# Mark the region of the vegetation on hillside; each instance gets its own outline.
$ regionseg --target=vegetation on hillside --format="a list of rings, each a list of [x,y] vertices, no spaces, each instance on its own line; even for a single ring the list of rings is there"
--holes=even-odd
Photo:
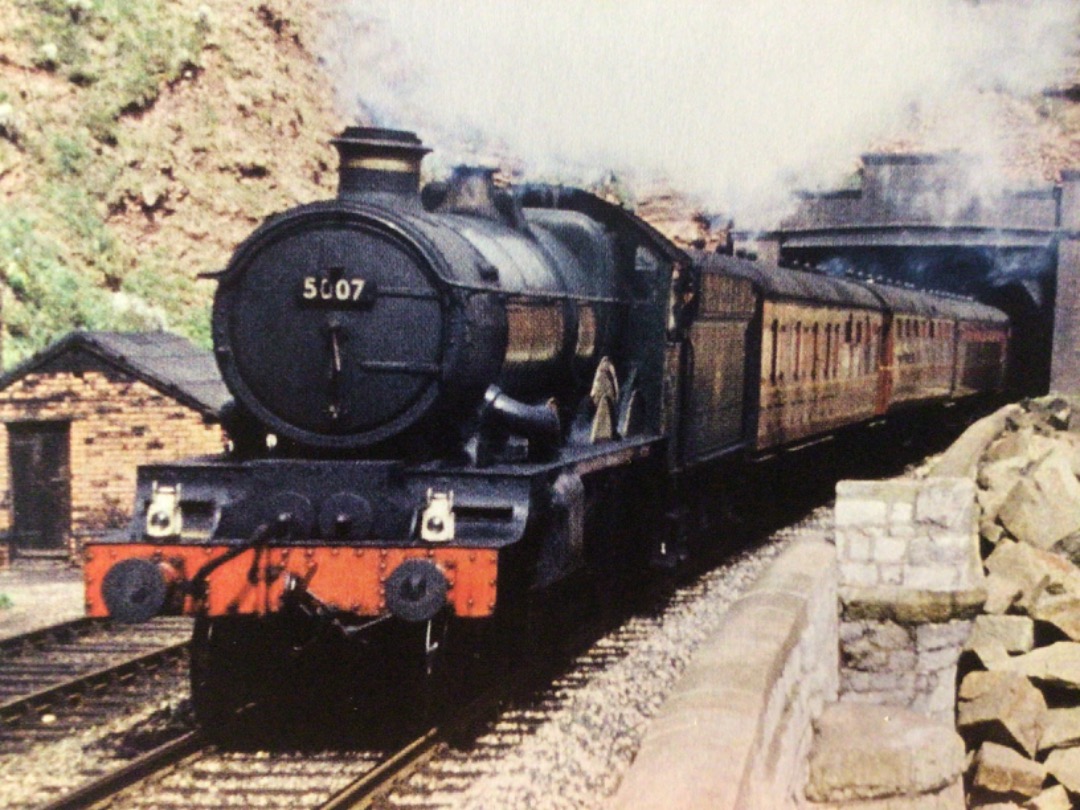
[[[3,285],[4,366],[24,358],[72,328],[107,329],[170,328],[208,346],[211,283],[196,280],[198,273],[220,269],[230,250],[260,217],[305,198],[319,197],[327,158],[306,157],[333,130],[330,93],[304,43],[304,0],[282,0],[253,6],[239,0],[220,0],[212,6],[184,0],[13,0],[13,12],[0,28],[0,156],[0,281]],[[289,160],[290,179],[280,180],[274,171],[284,126],[296,119],[315,124],[303,132],[305,171]]]
[[[150,106],[168,84],[197,72],[208,31],[206,19],[173,14],[165,0],[21,0],[14,35],[30,55],[32,66],[71,85],[70,108],[62,119],[43,105],[22,106],[18,120],[14,114],[16,100],[0,89],[0,101],[6,112],[0,160],[7,165],[16,149],[37,169],[38,183],[32,199],[0,208],[0,256],[4,256],[3,279],[7,289],[3,310],[6,363],[37,349],[70,328],[147,328],[164,325],[172,315],[176,326],[195,337],[203,337],[206,330],[199,320],[160,308],[161,294],[180,302],[191,282],[167,270],[167,255],[136,256],[108,225],[109,212],[119,203],[113,196],[124,167],[109,159],[118,143],[120,119]],[[146,299],[147,288],[160,292]]]

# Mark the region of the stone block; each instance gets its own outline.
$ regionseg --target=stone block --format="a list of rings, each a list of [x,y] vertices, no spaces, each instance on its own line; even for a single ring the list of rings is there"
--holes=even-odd
[[[873,587],[879,584],[879,573],[876,565],[868,563],[857,563],[841,560],[838,565],[839,575],[841,584],[863,587]]]
[[[809,803],[805,805],[806,810],[963,810],[965,803],[963,787],[959,782],[938,791],[906,797],[893,797],[877,800],[861,800],[837,803]],[[766,810],[775,810],[772,806]]]
[[[1021,406],[1014,404],[1004,406],[994,413],[982,418],[969,427],[935,462],[929,473],[933,476],[958,476],[974,478],[978,464],[989,444],[1000,435],[1005,428],[1008,419],[1021,413]]]
[[[987,598],[986,590],[980,586],[949,591],[925,591],[902,588],[869,588],[846,586],[840,589],[842,617],[846,621],[873,620],[884,621],[889,620],[907,624],[943,623],[951,620],[972,618],[979,614]]]
[[[956,783],[964,769],[965,759],[962,741],[952,729],[900,707],[841,703],[827,707],[815,724],[815,737],[810,756],[810,773],[805,796],[815,802],[844,802],[902,797],[938,792]]]
[[[879,669],[887,662],[890,655],[898,651],[909,651],[914,654],[916,641],[906,627],[891,621],[882,622],[865,622],[854,625],[860,632],[854,633],[846,629],[848,625],[844,624],[842,657],[846,666],[857,669],[870,670]]]
[[[1057,748],[1063,748],[1080,746],[1080,706],[1075,707],[1049,709],[1044,722],[1043,732],[1040,738],[1039,747],[1041,751]]]
[[[1058,642],[1045,647],[1036,648],[1031,652],[999,661],[994,668],[999,671],[1020,673],[1038,682],[1080,691],[1080,643],[1072,642]]]
[[[1045,762],[1046,770],[1062,785],[1072,794],[1080,794],[1080,748],[1075,748],[1056,749],[1050,753]]]
[[[890,523],[894,524],[908,524],[914,522],[915,508],[914,504],[906,501],[900,501],[892,504],[891,510],[889,515]]]
[[[1022,598],[1023,592],[1019,584],[1002,576],[996,575],[986,577],[986,598],[983,608],[986,613],[995,615],[1004,614]]]
[[[976,487],[972,481],[966,478],[930,478],[922,482],[916,497],[914,514],[917,522],[948,528],[963,532],[969,531],[973,525]]]
[[[1073,805],[1065,788],[1060,785],[1056,785],[1039,794],[1024,805],[1023,810],[1073,810]]]
[[[1074,640],[1080,640],[1080,569],[1059,555],[1021,543],[1003,541],[985,561],[990,577],[995,592],[1005,594],[1011,590],[1020,592],[1012,603],[1033,618],[1053,624]],[[993,607],[999,607],[1006,600],[1002,598]]]
[[[1056,593],[1049,588],[1038,590],[1027,604],[1022,597],[1020,604],[1025,607],[1029,615],[1038,620],[1055,626],[1073,641],[1080,641],[1080,594],[1072,593]]]
[[[895,696],[893,702],[899,702],[900,697],[905,696],[908,701],[913,697],[917,675],[911,670],[891,671],[887,670],[873,671],[860,671],[846,668],[841,671],[841,690],[846,694],[850,692],[861,694],[882,694]]]
[[[974,759],[972,784],[976,788],[1004,798],[1014,798],[1024,801],[1040,794],[1048,772],[1043,765],[1021,755],[1011,748],[987,741],[980,748]]]
[[[834,511],[837,528],[872,526],[886,524],[888,515],[888,504],[882,500],[871,497],[854,497],[841,495],[841,486],[846,482],[841,482],[837,487],[838,497]]]
[[[857,530],[849,530],[837,533],[838,553],[843,561],[870,562],[874,560],[874,548],[873,537],[866,532]]]
[[[918,676],[916,684],[916,694],[910,702],[911,709],[932,719],[951,726],[955,724],[956,700],[956,667],[951,667],[936,673],[929,673]]]
[[[973,649],[988,645],[998,645],[1006,651],[1012,653],[1025,653],[1034,648],[1034,623],[1030,617],[1010,615],[983,615],[976,617],[966,648]]]
[[[1048,549],[1063,538],[1080,531],[1080,482],[1073,473],[1071,458],[1066,451],[1056,449],[1015,485],[998,511],[998,517],[1004,527],[1017,539],[1043,549]]]
[[[909,544],[904,540],[891,537],[883,537],[876,540],[874,544],[873,557],[875,561],[881,563],[900,562],[904,560],[907,555]]]
[[[959,575],[956,570],[945,566],[905,566],[903,585],[908,589],[935,591],[946,591],[954,589],[959,585]]]
[[[941,546],[928,536],[922,536],[912,540],[908,549],[907,558],[912,565],[917,566],[929,567],[933,566],[938,562],[942,552]]]
[[[973,656],[972,661],[982,668],[988,670],[999,670],[1001,662],[1005,661],[1011,657],[1008,652],[1001,644],[992,642],[965,651],[966,656]]]
[[[879,585],[884,586],[901,586],[903,583],[904,571],[904,566],[898,563],[896,564],[882,563],[877,566],[878,574],[877,580]]]
[[[1041,692],[1024,676],[1007,672],[972,672],[965,677],[960,687],[957,725],[966,740],[974,747],[981,742],[990,741],[1015,747],[1031,758],[1036,754],[1046,718],[1047,705]]]
[[[925,623],[916,628],[915,634],[916,644],[920,654],[943,649],[961,649],[970,635],[972,625],[972,621],[958,619],[946,622]]]

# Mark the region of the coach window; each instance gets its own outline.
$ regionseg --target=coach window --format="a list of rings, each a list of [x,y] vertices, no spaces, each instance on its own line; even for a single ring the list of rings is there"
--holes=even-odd
[[[826,380],[829,378],[829,366],[833,366],[833,324],[827,323],[825,326],[825,365],[822,369],[822,374]]]
[[[793,379],[797,381],[800,379],[802,344],[802,326],[801,322],[797,322],[795,326],[794,335],[794,362]]]
[[[841,324],[835,324],[833,329],[834,333],[832,368],[832,373],[833,379],[837,377],[839,373],[840,335]]]
[[[855,323],[855,337],[852,349],[853,356],[852,371],[852,375],[855,377],[861,376],[864,372],[861,364],[862,356],[860,349],[863,339],[863,325],[861,320]]]
[[[812,380],[816,380],[818,376],[819,354],[819,324],[815,323],[812,328],[812,351],[810,376]]]
[[[775,385],[777,381],[777,371],[779,344],[779,320],[773,319],[770,329],[771,340],[770,355],[770,365],[769,380],[772,385]]]
[[[875,345],[874,336],[876,333],[876,328],[872,327],[870,319],[867,317],[865,325],[866,342],[864,348],[863,368],[865,373],[869,374],[875,371],[873,359],[873,349]]]

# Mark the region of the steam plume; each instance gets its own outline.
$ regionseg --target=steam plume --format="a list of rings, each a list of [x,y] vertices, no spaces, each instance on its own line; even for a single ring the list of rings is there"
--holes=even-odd
[[[1074,50],[1079,11],[1072,0],[904,0],[898,3],[861,0],[681,0],[532,0],[526,3],[489,0],[351,0],[343,6],[325,52],[345,111],[369,123],[417,129],[445,164],[495,152],[520,159],[528,173],[571,182],[588,181],[605,169],[639,182],[663,180],[746,223],[769,225],[785,210],[792,189],[836,184],[868,147],[906,131],[917,119],[923,149],[973,149],[993,167],[1007,139],[990,100],[998,94],[1029,95],[1064,77]]]

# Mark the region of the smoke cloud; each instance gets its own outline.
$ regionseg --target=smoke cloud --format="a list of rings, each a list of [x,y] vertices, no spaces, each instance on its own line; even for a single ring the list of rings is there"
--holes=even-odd
[[[771,225],[788,208],[794,188],[830,187],[855,169],[857,157],[871,146],[917,130],[920,149],[963,149],[995,167],[1009,137],[994,99],[1002,94],[1027,97],[1066,77],[1075,52],[1078,11],[1074,0],[904,0],[898,3],[861,0],[530,0],[351,0],[341,6],[323,53],[344,110],[359,121],[419,131],[441,166],[494,155],[512,157],[529,177],[586,184],[611,171],[636,187],[662,181],[699,199],[710,209],[734,214],[742,224]]]

